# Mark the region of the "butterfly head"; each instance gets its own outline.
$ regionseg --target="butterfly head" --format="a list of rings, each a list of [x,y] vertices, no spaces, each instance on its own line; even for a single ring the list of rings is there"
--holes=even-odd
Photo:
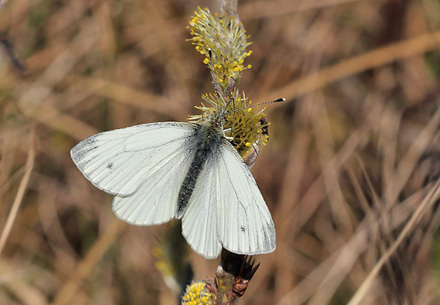
[[[243,155],[255,145],[262,146],[266,145],[268,140],[267,127],[270,123],[260,120],[265,116],[264,109],[258,110],[248,99],[244,94],[228,101],[217,95],[206,94],[201,97],[209,104],[195,107],[203,113],[196,115],[189,116],[189,120],[199,124],[211,124],[211,128],[218,131],[236,148],[240,155]],[[270,103],[279,102],[285,99],[279,99]]]

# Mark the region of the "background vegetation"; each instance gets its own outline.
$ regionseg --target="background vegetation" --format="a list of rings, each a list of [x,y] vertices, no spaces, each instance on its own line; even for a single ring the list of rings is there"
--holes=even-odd
[[[438,108],[440,61],[440,2],[433,0],[241,0],[237,9],[252,42],[253,55],[246,59],[253,68],[243,73],[240,86],[255,103],[285,97],[287,102],[270,106],[267,111],[271,137],[252,170],[271,211],[277,228],[277,251],[256,257],[261,264],[240,304],[439,304],[439,243],[436,233],[439,217],[437,204],[440,152],[437,148],[440,113]],[[202,62],[203,58],[185,39],[189,38],[187,23],[197,6],[218,10],[217,1],[149,0],[35,0],[2,0],[0,4],[0,130],[0,304],[175,304],[175,298],[156,269],[152,250],[167,226],[143,227],[127,226],[116,220],[111,210],[111,197],[92,186],[75,167],[68,152],[80,140],[97,132],[140,123],[172,120],[181,121],[198,112],[192,107],[200,104],[202,93],[212,92],[209,72]],[[218,263],[191,254],[196,279],[211,278]]]

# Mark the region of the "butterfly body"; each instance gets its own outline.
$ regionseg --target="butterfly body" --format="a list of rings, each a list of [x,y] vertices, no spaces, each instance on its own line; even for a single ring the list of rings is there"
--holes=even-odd
[[[104,132],[90,137],[82,141],[72,149],[71,156],[74,162],[87,179],[100,189],[114,195],[113,210],[117,217],[129,223],[137,225],[147,225],[160,224],[175,218],[182,219],[182,233],[192,248],[198,253],[207,258],[215,258],[220,254],[222,247],[239,254],[256,254],[272,252],[275,248],[275,228],[269,211],[252,175],[240,156],[230,143],[225,139],[221,114],[199,124],[193,123],[166,122],[145,124]]]
[[[201,124],[194,124],[194,134],[190,139],[190,146],[194,153],[194,157],[180,189],[178,198],[177,209],[177,218],[181,218],[195,187],[198,178],[206,162],[214,162],[219,157],[218,153],[218,149],[225,139],[223,135],[223,130],[219,127],[215,121],[207,121]]]

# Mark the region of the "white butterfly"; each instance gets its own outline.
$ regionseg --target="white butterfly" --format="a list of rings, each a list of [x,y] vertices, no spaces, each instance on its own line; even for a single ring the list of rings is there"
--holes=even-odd
[[[145,124],[100,133],[83,140],[71,150],[71,157],[79,169],[96,187],[115,196],[113,203],[113,212],[121,219],[134,225],[149,225],[165,223],[174,218],[182,219],[182,232],[192,249],[206,258],[215,258],[220,254],[222,247],[237,254],[259,254],[273,252],[276,246],[275,227],[269,211],[250,171],[238,153],[225,137],[221,121],[224,117],[217,115],[214,119],[208,120],[200,124],[192,123],[169,122]]]

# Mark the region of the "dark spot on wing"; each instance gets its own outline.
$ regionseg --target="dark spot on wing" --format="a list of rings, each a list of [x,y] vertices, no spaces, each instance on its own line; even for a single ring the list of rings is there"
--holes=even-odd
[[[107,164],[107,168],[112,169],[113,165],[114,164],[110,162],[110,163]]]
[[[240,228],[242,232],[246,232],[246,227],[242,225]]]

